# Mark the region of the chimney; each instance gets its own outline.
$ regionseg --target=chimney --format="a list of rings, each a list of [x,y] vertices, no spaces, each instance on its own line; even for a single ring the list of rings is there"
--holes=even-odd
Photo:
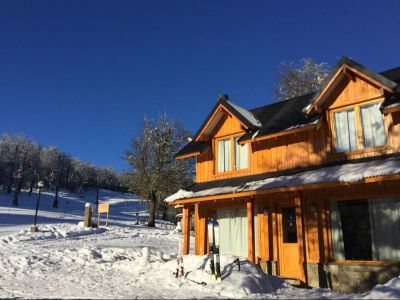
[[[220,94],[222,95],[218,95],[217,98],[218,101],[223,100],[228,101],[228,99],[229,99],[227,94]]]

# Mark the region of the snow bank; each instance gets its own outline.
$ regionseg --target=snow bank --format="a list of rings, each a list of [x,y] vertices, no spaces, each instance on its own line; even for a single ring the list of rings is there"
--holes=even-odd
[[[294,175],[286,176],[280,176],[258,181],[249,182],[239,186],[232,187],[232,186],[208,189],[202,191],[196,192],[181,190],[165,199],[166,203],[180,199],[208,196],[221,194],[243,192],[248,191],[269,189],[290,186],[297,186],[310,184],[336,182],[344,182],[353,183],[369,177],[384,176],[398,174],[400,173],[400,161],[397,157],[359,163],[349,163],[336,166],[327,167],[315,170],[303,172]]]
[[[372,290],[361,295],[361,298],[366,299],[399,299],[400,297],[400,277],[395,277],[397,278],[393,278],[386,283],[382,285],[376,285]]]

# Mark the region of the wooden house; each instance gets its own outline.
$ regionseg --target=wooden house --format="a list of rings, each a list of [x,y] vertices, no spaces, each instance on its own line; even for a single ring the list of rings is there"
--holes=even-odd
[[[379,282],[383,282],[400,273],[400,67],[379,73],[373,71],[344,56],[338,62],[317,92],[248,110],[230,101],[226,95],[221,96],[190,143],[176,155],[176,159],[196,157],[196,178],[194,184],[165,199],[172,205],[183,204],[184,251],[189,254],[189,225],[191,213],[195,218],[195,255],[208,254],[207,230],[206,225],[207,218],[216,218],[220,225],[221,252],[247,258],[260,266],[269,274],[297,280],[307,285],[326,287],[345,292],[362,291]]]

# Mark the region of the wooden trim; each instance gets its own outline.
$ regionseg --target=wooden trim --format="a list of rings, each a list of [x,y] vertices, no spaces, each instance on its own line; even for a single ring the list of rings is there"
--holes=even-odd
[[[381,103],[384,101],[380,95],[379,97],[366,101],[362,101],[330,110],[329,111],[330,120],[329,123],[329,127],[331,128],[332,136],[331,144],[332,148],[332,155],[335,156],[361,154],[369,152],[373,152],[378,151],[385,150],[386,147],[391,147],[388,145],[389,139],[389,134],[386,129],[387,128],[385,119],[383,116],[383,121],[385,130],[386,138],[386,145],[375,147],[364,148],[364,139],[362,127],[361,116],[361,108],[365,106],[377,103]],[[336,130],[334,114],[335,113],[349,110],[354,109],[355,119],[356,132],[357,144],[357,149],[345,152],[336,152]]]
[[[307,115],[311,113],[312,110],[316,108],[316,106],[322,97],[328,90],[341,73],[345,65],[342,66],[342,67],[338,69],[338,70],[332,78],[325,87],[320,93],[318,97],[314,100],[312,104],[306,112]]]
[[[297,133],[314,129],[320,126],[319,124],[322,120],[318,120],[316,124],[308,124],[302,127],[300,127],[288,130],[282,131],[272,134],[266,135],[261,137],[239,142],[239,144],[243,144],[261,141],[263,140],[275,138],[291,134],[293,134]]]
[[[391,88],[386,86],[372,78],[361,72],[349,66],[346,66],[346,69],[348,69],[352,71],[354,73],[362,78],[367,81],[369,81],[374,84],[391,93],[392,93],[396,92]]]
[[[251,153],[252,148],[248,146],[248,158],[247,156],[248,164],[248,168],[235,170],[235,138],[237,138],[241,136],[237,134],[239,133],[236,133],[232,134],[226,135],[223,137],[218,137],[213,139],[215,146],[215,157],[214,162],[215,160],[214,175],[215,177],[241,173],[249,172],[251,167],[251,159],[250,161]],[[219,160],[218,153],[219,153],[218,148],[219,141],[223,141],[224,140],[230,140],[230,170],[228,171],[222,172],[218,172],[218,158]],[[241,143],[239,143],[239,145],[244,145]]]
[[[396,112],[400,111],[400,105],[390,108],[384,109],[381,111],[385,114],[393,113]]]
[[[182,219],[183,225],[183,254],[185,255],[189,254],[190,244],[190,215],[189,206],[187,205],[186,204],[183,208],[183,215]]]
[[[258,195],[272,194],[274,193],[294,191],[307,190],[327,188],[332,187],[347,186],[388,181],[396,180],[400,180],[400,174],[396,174],[394,175],[382,176],[378,176],[366,178],[358,182],[349,183],[347,182],[333,182],[323,183],[309,184],[297,186],[290,186],[282,187],[271,189],[242,192],[209,196],[189,198],[176,200],[168,203],[169,205],[173,205],[189,203],[198,202],[211,201],[215,201],[225,199],[229,199],[236,200],[242,198]]]
[[[196,151],[198,152],[195,152],[187,154],[176,156],[175,159],[178,160],[187,158],[199,155],[202,153],[200,151]]]
[[[252,197],[247,201],[246,205],[247,209],[247,213],[248,233],[248,258],[251,262],[255,263],[255,249],[254,220],[254,197]]]
[[[346,64],[343,64],[329,82],[324,89],[314,101],[312,106],[311,104],[310,108],[306,111],[306,114],[310,114],[313,109],[315,109],[315,106],[320,102],[324,95],[329,89],[343,71],[348,70],[349,70],[357,75],[363,79],[372,83],[393,94],[394,90],[384,85],[370,77],[359,71],[351,67]],[[346,76],[345,73],[344,76]]]
[[[296,193],[295,198],[294,196],[295,211],[296,217],[297,235],[297,239],[299,255],[299,259],[300,271],[299,278],[302,282],[306,282],[305,261],[305,252],[304,245],[305,247],[304,235],[304,231],[303,233],[304,227],[303,221],[302,206],[302,201],[301,197],[299,193]]]
[[[198,141],[200,140],[206,129],[207,129],[215,115],[220,112],[224,112],[228,114],[231,117],[235,117],[242,126],[246,129],[248,129],[248,126],[247,126],[238,118],[231,113],[227,107],[226,107],[222,104],[220,104],[215,110],[214,112],[208,120],[198,135],[195,140]]]

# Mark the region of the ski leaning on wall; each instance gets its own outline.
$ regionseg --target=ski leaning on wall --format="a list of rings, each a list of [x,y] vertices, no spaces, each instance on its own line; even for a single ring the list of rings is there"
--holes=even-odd
[[[215,220],[209,219],[207,225],[208,232],[209,246],[210,244],[209,252],[210,262],[211,276],[219,282],[221,282],[222,278],[221,277],[220,267],[219,244],[219,225],[217,221]],[[215,257],[215,262],[214,259],[214,255]]]
[[[215,246],[214,244],[215,254],[215,262],[216,276],[216,280],[219,282],[221,282],[222,278],[221,279],[220,264],[219,245],[219,224],[215,219],[213,223]]]
[[[209,255],[210,261],[211,277],[215,279],[215,275],[214,256],[214,234],[213,223],[212,219],[209,219],[207,223],[208,232],[209,246]]]

